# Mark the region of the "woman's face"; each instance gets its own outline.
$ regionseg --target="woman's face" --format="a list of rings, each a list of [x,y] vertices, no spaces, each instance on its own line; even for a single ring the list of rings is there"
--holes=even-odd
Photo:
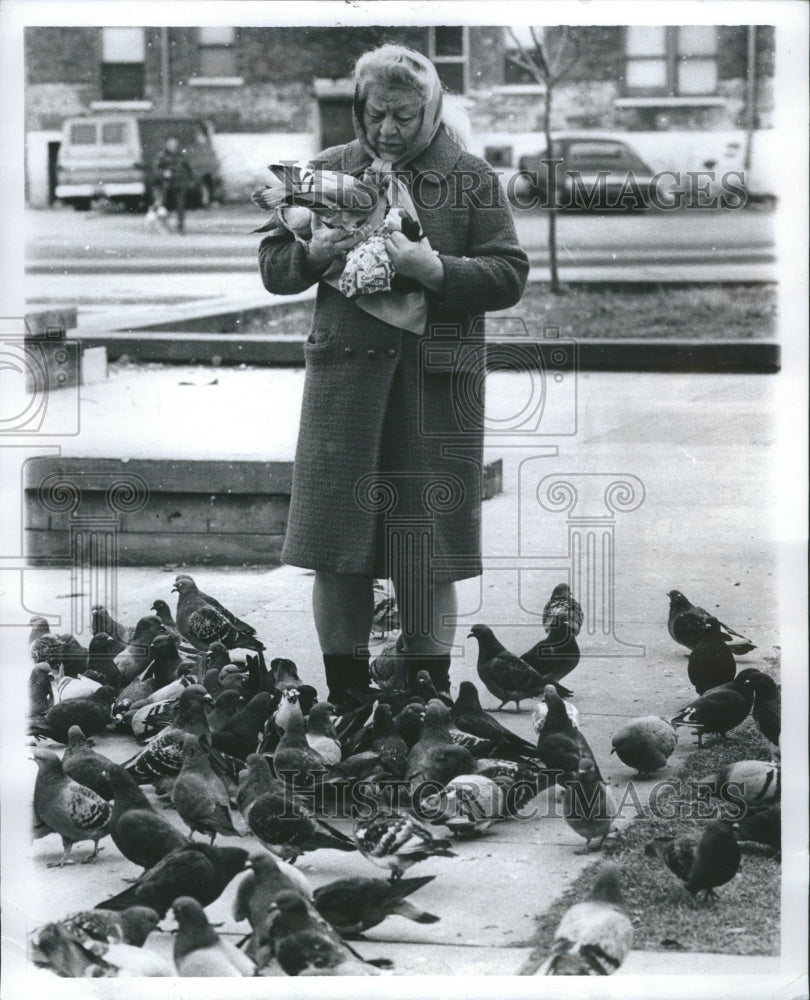
[[[423,104],[418,94],[410,88],[390,88],[373,82],[368,89],[363,115],[363,123],[368,141],[376,153],[385,160],[394,161],[404,155],[420,131],[423,117]]]

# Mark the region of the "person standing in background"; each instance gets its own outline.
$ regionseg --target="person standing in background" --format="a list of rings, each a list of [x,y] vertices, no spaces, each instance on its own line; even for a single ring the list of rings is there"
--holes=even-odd
[[[192,178],[192,172],[186,153],[182,150],[176,137],[172,136],[168,138],[163,149],[159,154],[154,164],[154,185],[156,193],[156,201],[165,212],[175,211],[177,216],[177,232],[181,233],[185,232],[185,215],[187,194]]]

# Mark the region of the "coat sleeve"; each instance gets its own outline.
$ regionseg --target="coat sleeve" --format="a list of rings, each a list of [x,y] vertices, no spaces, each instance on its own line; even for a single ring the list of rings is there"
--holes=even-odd
[[[259,248],[259,267],[264,286],[269,292],[282,295],[296,294],[305,290],[320,280],[321,272],[312,269],[309,265],[305,249],[299,241],[295,240],[291,233],[285,231],[281,233],[276,233],[263,239]]]
[[[511,214],[496,174],[486,170],[480,187],[470,198],[467,251],[463,256],[439,254],[444,267],[445,278],[442,292],[430,294],[435,308],[440,313],[457,314],[460,308],[471,314],[506,309],[516,304],[522,296],[529,272],[529,262],[525,251],[519,246]]]

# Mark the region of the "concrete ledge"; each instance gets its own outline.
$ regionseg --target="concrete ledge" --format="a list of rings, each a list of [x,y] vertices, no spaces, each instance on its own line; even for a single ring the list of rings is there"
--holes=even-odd
[[[650,371],[728,373],[772,373],[780,370],[780,345],[772,341],[719,341],[621,340],[585,339],[577,342],[580,371]],[[83,342],[88,345],[105,345],[111,361],[126,356],[129,360],[177,363],[211,362],[212,357],[225,364],[249,364],[273,366],[304,366],[304,336],[200,332],[190,329],[174,332],[156,332],[151,328],[142,332],[83,333]],[[507,340],[489,340],[488,350],[497,349],[499,364],[504,364],[504,357],[515,344]],[[526,356],[525,351],[515,350],[515,363],[519,366]]]

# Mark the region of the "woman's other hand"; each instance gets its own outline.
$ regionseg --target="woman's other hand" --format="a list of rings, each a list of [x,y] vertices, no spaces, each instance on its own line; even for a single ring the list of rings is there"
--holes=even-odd
[[[316,269],[326,269],[333,260],[342,256],[362,239],[362,235],[356,234],[347,235],[345,230],[338,228],[329,228],[325,227],[313,228],[312,237],[307,246],[307,257],[311,266]]]
[[[385,246],[394,267],[396,274],[412,278],[430,290],[440,293],[444,282],[444,269],[439,255],[429,248],[426,241],[412,242],[400,232],[394,232],[385,241]]]

